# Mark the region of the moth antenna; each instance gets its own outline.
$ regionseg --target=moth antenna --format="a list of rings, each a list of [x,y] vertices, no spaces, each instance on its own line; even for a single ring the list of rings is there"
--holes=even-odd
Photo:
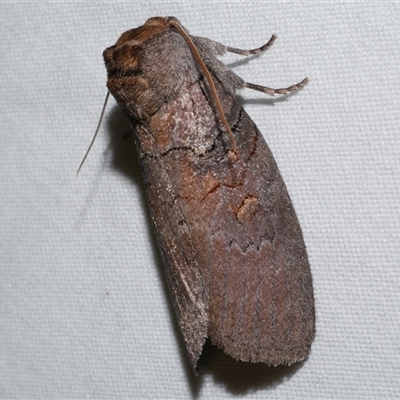
[[[79,173],[91,149],[97,136],[99,130],[102,122],[108,100],[110,93],[108,90],[102,110],[97,127],[95,133],[91,142],[87,150],[77,171],[76,175],[77,177]]]
[[[191,51],[203,72],[208,82],[210,88],[211,94],[215,102],[218,112],[223,123],[231,139],[232,143],[232,149],[235,155],[237,155],[237,150],[236,141],[226,118],[214,84],[212,77],[208,69],[204,63],[200,55],[196,46],[193,42],[189,36],[178,22],[171,20],[168,24],[176,28],[186,41]]]

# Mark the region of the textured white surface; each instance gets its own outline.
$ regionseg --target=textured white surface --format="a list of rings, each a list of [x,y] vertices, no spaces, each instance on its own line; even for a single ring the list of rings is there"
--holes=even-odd
[[[0,398],[77,398],[222,399],[245,395],[249,399],[371,399],[396,398],[399,392],[400,270],[399,242],[400,236],[400,113],[400,5],[392,3],[328,4],[165,2],[138,1],[124,4],[1,4],[0,121]],[[308,248],[314,280],[317,310],[317,335],[310,358],[300,367],[269,369],[233,362],[218,351],[206,350],[199,379],[192,376],[173,315],[147,209],[132,140],[122,140],[129,127],[113,101],[109,104],[100,135],[78,179],[74,175],[95,130],[106,90],[102,51],[114,43],[121,33],[156,15],[175,15],[192,34],[206,36],[232,46],[254,48],[264,43],[273,32],[279,37],[267,54],[244,63],[239,56],[227,57],[237,73],[249,81],[275,87],[287,86],[309,76],[310,85],[285,101],[270,103],[261,95],[248,91],[242,92],[245,107],[263,133],[275,155],[297,211]]]

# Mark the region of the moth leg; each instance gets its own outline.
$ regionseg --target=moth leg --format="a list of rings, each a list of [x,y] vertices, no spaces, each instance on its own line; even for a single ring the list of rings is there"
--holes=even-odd
[[[308,78],[305,78],[300,82],[286,88],[282,88],[276,89],[251,83],[245,82],[245,86],[244,87],[262,92],[272,96],[275,96],[276,94],[280,94],[284,95],[297,90],[301,88],[307,84],[308,82]]]
[[[276,89],[263,86],[246,82],[245,83],[244,87],[255,90],[274,96],[277,94],[281,94],[283,95],[297,90],[304,86],[309,82],[307,77],[300,82],[289,87]],[[258,48],[250,50],[247,50],[229,47],[230,46],[225,46],[225,50],[229,52],[245,56],[256,55],[269,49],[277,38],[277,36],[273,34],[268,42],[262,46]]]
[[[248,88],[262,92],[272,96],[279,94],[283,95],[299,89],[309,82],[307,78],[300,82],[287,88],[282,88],[276,89],[246,82],[236,74],[227,66],[212,55],[224,55],[227,51],[241,55],[247,56],[261,53],[271,47],[277,36],[272,35],[269,41],[264,45],[259,48],[251,50],[238,49],[226,46],[220,43],[207,38],[192,36],[191,37],[200,53],[205,64],[211,72],[219,81],[223,83],[224,88],[232,95],[234,95],[238,89]]]
[[[267,43],[260,47],[255,49],[249,50],[240,49],[227,46],[225,46],[225,50],[229,52],[245,56],[256,55],[269,49],[277,38],[277,36],[273,34],[270,39]]]
[[[270,39],[267,43],[260,47],[255,49],[249,50],[241,49],[227,46],[211,39],[203,37],[191,36],[191,38],[200,52],[206,54],[211,54],[219,56],[223,55],[227,52],[229,52],[245,56],[256,55],[267,50],[267,49],[271,47],[276,38],[276,35],[272,35]]]

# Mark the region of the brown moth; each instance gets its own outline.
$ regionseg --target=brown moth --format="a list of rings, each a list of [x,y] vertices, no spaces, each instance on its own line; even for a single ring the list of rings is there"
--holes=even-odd
[[[311,273],[301,230],[286,188],[270,150],[256,126],[234,96],[237,90],[247,87],[273,95],[277,93],[284,94],[302,87],[307,80],[286,89],[273,89],[247,83],[215,57],[227,51],[243,55],[257,54],[267,49],[274,42],[275,36],[261,48],[249,51],[228,47],[209,39],[190,35],[173,16],[149,18],[144,25],[123,33],[114,46],[107,48],[103,54],[108,75],[108,88],[128,117],[133,127],[152,220],[159,245],[173,303],[191,363],[195,371],[206,338],[236,359],[273,365],[294,363],[308,356],[315,333],[314,302]]]

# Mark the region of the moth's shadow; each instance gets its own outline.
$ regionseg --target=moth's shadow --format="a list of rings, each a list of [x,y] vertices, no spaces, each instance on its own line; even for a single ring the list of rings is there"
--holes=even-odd
[[[260,363],[254,363],[238,361],[227,355],[221,350],[212,345],[207,339],[199,364],[200,374],[207,374],[212,375],[214,380],[218,385],[224,384],[229,392],[235,395],[244,395],[248,393],[263,390],[273,389],[282,382],[291,378],[294,373],[302,367],[303,363],[298,363],[291,366],[283,366],[273,367]]]
[[[107,131],[109,135],[109,148],[111,149],[112,165],[113,168],[124,175],[136,185],[140,187],[143,200],[145,200],[145,196],[142,178],[135,145],[132,134],[132,129],[128,120],[118,106],[114,106],[108,114],[106,119]]]
[[[224,385],[227,391],[235,395],[240,395],[261,390],[273,389],[284,380],[289,379],[304,363],[299,363],[292,366],[269,367],[260,363],[252,363],[237,361],[227,355],[221,350],[212,345],[207,341],[204,347],[199,363],[199,376],[195,377],[187,358],[185,347],[171,302],[155,235],[152,228],[149,210],[145,207],[146,218],[156,264],[158,268],[159,279],[163,282],[164,295],[169,307],[170,318],[174,329],[175,336],[180,342],[180,356],[186,368],[187,379],[189,380],[193,398],[197,398],[203,381],[210,374],[218,385]],[[139,187],[141,195],[141,203],[146,205],[146,197],[136,150],[131,126],[119,107],[115,106],[108,115],[106,122],[108,132],[110,136],[110,146],[112,158],[112,167],[125,176]]]

